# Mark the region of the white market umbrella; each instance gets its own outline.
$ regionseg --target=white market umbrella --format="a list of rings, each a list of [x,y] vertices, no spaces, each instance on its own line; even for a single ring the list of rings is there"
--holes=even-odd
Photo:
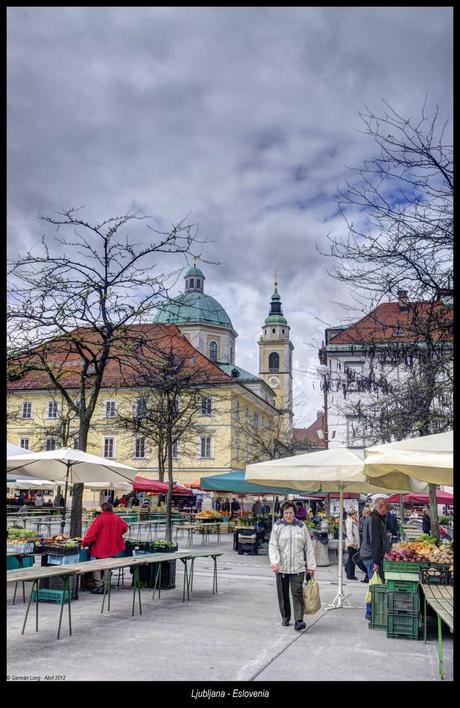
[[[7,455],[8,457],[12,455],[24,454],[28,452],[28,451],[21,447],[8,442],[7,443]]]
[[[66,503],[68,484],[71,483],[101,481],[112,482],[131,481],[138,472],[138,470],[112,460],[95,456],[77,449],[69,448],[63,448],[57,450],[31,453],[19,455],[7,456],[7,472],[24,473],[32,477],[45,477],[57,482],[65,482],[65,492],[64,497]],[[64,529],[66,504],[64,504],[63,518],[61,524]]]
[[[89,482],[84,484],[85,488],[99,490],[109,489],[112,490],[118,490],[126,492],[132,491],[133,487],[131,483],[125,482]]]
[[[338,556],[338,592],[329,609],[344,607],[344,600],[351,607],[343,592],[343,491],[352,492],[380,491],[380,487],[374,487],[363,472],[364,462],[361,456],[352,450],[344,447],[339,447],[316,452],[247,465],[245,477],[247,481],[268,486],[291,487],[302,491],[339,492],[339,533]]]
[[[57,483],[47,480],[30,478],[26,478],[15,478],[12,480],[7,480],[7,487],[10,488],[37,489],[46,489],[56,487]]]
[[[444,433],[417,437],[397,442],[369,447],[364,450],[364,471],[373,483],[390,485],[389,489],[398,486],[404,486],[410,476],[427,483],[453,486],[453,431]]]

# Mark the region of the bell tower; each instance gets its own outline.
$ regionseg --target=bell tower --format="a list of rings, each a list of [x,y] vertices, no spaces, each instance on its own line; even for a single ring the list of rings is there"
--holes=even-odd
[[[262,334],[258,343],[259,347],[259,375],[274,391],[276,398],[276,406],[282,414],[284,434],[287,440],[291,440],[293,424],[292,395],[293,386],[292,369],[292,352],[294,347],[290,339],[290,328],[283,314],[281,299],[277,289],[278,285],[275,274],[274,291],[271,300],[269,314],[262,327]]]

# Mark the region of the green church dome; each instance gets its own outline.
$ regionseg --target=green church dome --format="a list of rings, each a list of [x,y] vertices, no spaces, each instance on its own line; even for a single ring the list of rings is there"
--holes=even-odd
[[[184,293],[163,305],[155,320],[156,322],[163,323],[185,324],[186,323],[200,322],[223,326],[233,329],[231,321],[224,309],[214,298],[201,292],[195,291]]]
[[[223,307],[211,296],[204,293],[204,283],[205,277],[201,270],[195,265],[188,270],[184,276],[186,286],[185,292],[163,305],[155,319],[155,322],[180,324],[193,323],[205,323],[233,329],[231,321]]]

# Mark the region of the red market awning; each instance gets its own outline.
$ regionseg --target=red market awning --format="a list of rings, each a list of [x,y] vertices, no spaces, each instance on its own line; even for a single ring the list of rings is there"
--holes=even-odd
[[[133,489],[137,492],[141,491],[159,494],[167,494],[168,490],[168,484],[160,481],[143,477],[140,475],[136,475],[133,482]],[[189,488],[178,485],[173,485],[173,496],[193,496],[193,492]]]
[[[403,504],[429,504],[429,494],[408,494],[403,496]],[[453,505],[453,494],[442,490],[436,490],[436,499],[438,504],[442,504]],[[387,500],[391,503],[399,503],[400,499],[400,495],[393,495]]]

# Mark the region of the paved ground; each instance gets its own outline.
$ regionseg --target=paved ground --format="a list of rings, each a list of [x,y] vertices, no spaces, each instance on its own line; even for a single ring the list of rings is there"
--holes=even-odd
[[[66,680],[86,681],[105,680],[109,681],[176,680],[199,681],[389,681],[439,681],[436,633],[426,644],[422,641],[387,639],[385,632],[369,629],[362,610],[366,586],[359,582],[347,583],[346,592],[356,609],[322,611],[311,617],[306,617],[307,629],[300,633],[280,625],[274,581],[267,556],[238,556],[232,549],[232,537],[224,536],[221,543],[208,547],[225,553],[219,560],[219,586],[217,595],[212,594],[212,561],[205,559],[196,560],[193,599],[189,602],[182,603],[182,564],[178,564],[176,589],[163,591],[160,599],[151,600],[151,590],[142,590],[143,615],[131,617],[131,589],[113,590],[111,613],[100,614],[101,597],[84,592],[72,606],[73,635],[69,637],[64,623],[63,639],[56,640],[59,605],[41,602],[39,632],[35,633],[34,616],[30,616],[25,635],[20,636],[25,610],[20,591],[15,606],[11,605],[14,585],[8,585],[8,673],[13,681],[21,677],[64,676]],[[332,600],[337,590],[337,565],[317,570],[323,605]],[[444,645],[447,680],[452,680],[452,635],[446,630]]]

